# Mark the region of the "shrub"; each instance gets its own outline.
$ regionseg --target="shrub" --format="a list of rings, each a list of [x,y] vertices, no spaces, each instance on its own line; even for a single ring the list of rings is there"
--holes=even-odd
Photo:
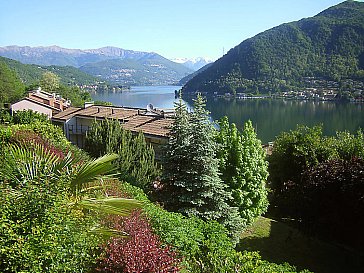
[[[42,139],[46,142],[48,146],[52,146],[55,149],[63,152],[61,153],[66,154],[70,151],[76,156],[84,159],[88,159],[89,157],[84,151],[73,145],[67,140],[63,133],[62,129],[48,122],[37,121],[30,124],[23,124],[13,125],[10,127],[12,132],[13,137],[19,131],[31,131],[35,133]],[[26,135],[26,133],[18,133],[22,134]],[[26,143],[26,138],[24,140]]]
[[[19,131],[14,131],[12,135],[9,140],[10,143],[19,144],[17,145],[27,146],[31,147],[38,144],[42,145],[45,149],[45,150],[50,152],[56,155],[61,158],[64,158],[64,152],[60,149],[51,144],[50,142],[42,137],[38,134],[31,130],[17,130]]]
[[[37,121],[44,122],[49,122],[48,116],[44,114],[33,111],[29,109],[30,110],[26,110],[18,111],[13,113],[13,118],[12,120],[14,124],[29,124],[33,123]]]
[[[287,185],[290,183],[299,183],[300,181],[301,175],[306,169],[326,160],[335,158],[338,156],[332,139],[324,138],[322,134],[322,126],[316,126],[312,128],[304,126],[297,126],[297,129],[289,132],[283,132],[275,140],[272,154],[269,158],[269,166],[270,182],[274,193],[278,195],[286,190]]]
[[[67,196],[55,187],[45,183],[28,182],[24,187],[14,189],[1,182],[0,187],[0,202],[1,206],[0,215],[0,272],[84,272],[91,268],[97,256],[97,249],[98,239],[87,231],[94,223],[92,219],[70,212],[67,208]]]
[[[0,109],[0,124],[9,123],[11,123],[13,118],[12,117],[10,113],[9,109]]]
[[[162,247],[161,243],[157,235],[153,234],[148,220],[143,216],[142,216],[140,211],[135,211],[132,215],[120,221],[120,217],[113,218],[114,222],[112,226],[118,230],[124,231],[128,234],[128,238],[112,238],[106,245],[104,250],[105,252],[103,259],[101,259],[98,267],[98,271],[105,272],[126,272],[130,273],[135,272],[178,272],[179,270],[177,266],[179,262],[177,255],[170,247]]]
[[[176,248],[184,258],[182,263],[185,269],[190,272],[234,272],[241,266],[235,262],[239,259],[240,254],[234,250],[233,245],[227,234],[227,230],[220,224],[215,221],[210,221],[206,222],[196,217],[188,218],[178,213],[169,212],[150,202],[146,196],[141,190],[126,183],[121,184],[121,190],[130,193],[136,199],[143,201],[143,210],[150,219],[153,230],[159,236],[163,242]]]
[[[296,206],[297,214],[305,221],[311,232],[319,233],[325,237],[347,243],[349,243],[354,246],[361,247],[364,243],[361,235],[364,228],[364,222],[362,218],[364,214],[364,159],[356,158],[349,160],[334,160],[322,163],[306,171],[303,176],[303,184],[295,191],[298,191]]]

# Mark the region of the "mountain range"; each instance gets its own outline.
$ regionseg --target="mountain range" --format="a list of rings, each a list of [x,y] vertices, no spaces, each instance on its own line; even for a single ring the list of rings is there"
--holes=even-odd
[[[313,17],[294,22],[283,24],[261,33],[240,43],[219,59],[188,81],[183,88],[183,94],[193,94],[200,92],[207,94],[244,92],[253,93],[267,93],[271,92],[297,90],[303,87],[314,87],[317,82],[330,82],[340,88],[348,88],[356,82],[362,87],[364,80],[364,2],[346,1],[325,10]]]
[[[56,46],[43,47],[13,46],[7,46],[5,47],[0,47],[0,56],[16,60],[25,64],[33,64],[45,66],[55,65],[58,66],[70,66],[75,67],[93,76],[119,84],[126,85],[157,85],[176,84],[180,79],[193,72],[193,70],[181,64],[173,62],[156,53],[127,50],[115,47],[105,47],[97,49],[89,49],[85,50],[77,49],[69,49]]]
[[[197,71],[206,65],[210,63],[214,62],[214,60],[210,58],[204,57],[199,57],[195,58],[181,58],[171,59],[171,61],[182,64],[187,67],[194,71]]]

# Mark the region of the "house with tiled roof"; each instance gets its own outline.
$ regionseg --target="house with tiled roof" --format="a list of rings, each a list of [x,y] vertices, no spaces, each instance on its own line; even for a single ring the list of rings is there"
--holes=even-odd
[[[47,115],[50,120],[54,115],[69,108],[71,106],[71,102],[54,93],[49,93],[44,91],[39,87],[38,89],[30,91],[27,96],[21,100],[14,103],[10,106],[12,113],[19,111],[30,110],[43,114]]]
[[[71,106],[71,102],[68,100],[63,98],[55,93],[50,93],[43,90],[39,87],[38,89],[30,91],[28,94],[28,98],[32,99],[33,101],[37,101],[41,103],[55,108],[61,110],[59,111],[63,111],[65,110]]]
[[[10,107],[12,113],[19,111],[22,111],[31,110],[38,113],[46,115],[50,119],[51,119],[53,115],[59,113],[60,111],[59,109],[32,99],[28,97],[26,97],[12,104]]]
[[[156,109],[150,109],[126,107],[110,106],[102,106],[89,104],[85,104],[85,107],[79,108],[71,107],[53,116],[52,122],[62,127],[68,140],[80,147],[83,147],[86,133],[89,129],[94,121],[98,121],[106,119],[116,119],[122,124],[123,128],[130,130],[132,133],[137,134],[139,131],[143,133],[147,142],[151,143],[153,147],[157,150],[161,144],[167,142],[171,126],[174,121],[173,112],[169,112]]]

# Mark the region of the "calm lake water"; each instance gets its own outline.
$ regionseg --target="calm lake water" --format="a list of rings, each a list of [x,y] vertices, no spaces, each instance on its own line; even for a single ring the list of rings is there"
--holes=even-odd
[[[257,131],[258,137],[265,143],[273,140],[280,132],[295,129],[297,124],[304,124],[310,126],[323,124],[324,135],[334,135],[336,131],[340,131],[347,130],[353,133],[360,128],[364,128],[364,104],[346,103],[323,102],[283,100],[240,100],[219,98],[207,100],[207,107],[211,114],[212,119],[216,120],[225,115],[229,117],[230,122],[235,122],[240,129],[247,119],[251,119]],[[93,95],[93,100],[99,100],[108,101],[116,105],[122,106],[141,107],[145,108],[148,103],[152,103],[156,108],[173,108],[175,100],[174,91],[181,88],[177,86],[144,86],[140,87],[132,87],[131,91],[127,91],[122,93],[106,93]]]

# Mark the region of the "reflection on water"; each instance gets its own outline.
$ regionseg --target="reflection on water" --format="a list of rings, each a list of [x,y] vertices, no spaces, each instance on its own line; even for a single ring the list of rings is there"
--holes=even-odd
[[[280,132],[295,129],[297,124],[303,124],[311,126],[323,123],[324,135],[334,135],[336,131],[340,131],[347,130],[353,133],[360,128],[364,128],[364,104],[304,101],[266,100],[241,100],[217,98],[207,100],[207,107],[211,114],[212,119],[216,120],[225,115],[229,117],[230,122],[235,122],[240,129],[246,120],[251,119],[257,131],[258,137],[265,143],[273,140]],[[145,108],[148,103],[152,103],[156,108],[173,108],[174,102],[178,100],[174,97],[174,91],[181,88],[177,86],[143,86],[139,87],[132,87],[131,91],[127,91],[122,93],[106,93],[93,95],[93,99],[107,101],[120,106],[141,107]]]
[[[207,101],[207,107],[211,112],[212,118],[216,120],[225,115],[229,117],[230,122],[235,122],[240,129],[246,120],[251,120],[256,128],[259,138],[265,143],[274,139],[280,132],[295,129],[297,124],[304,124],[310,126],[323,124],[323,130],[325,135],[334,135],[336,131],[340,131],[347,130],[355,133],[359,128],[364,128],[364,104],[340,103],[317,101],[296,101],[292,100],[288,101],[280,100],[238,100],[212,99]]]

